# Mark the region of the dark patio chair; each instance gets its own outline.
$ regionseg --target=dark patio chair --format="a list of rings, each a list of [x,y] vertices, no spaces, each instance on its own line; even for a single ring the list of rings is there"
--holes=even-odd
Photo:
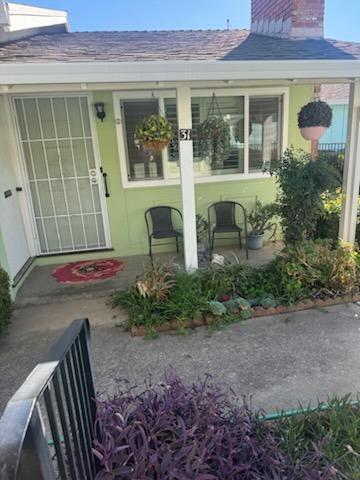
[[[213,204],[208,207],[209,239],[210,254],[212,254],[216,234],[225,234],[237,233],[238,235],[239,248],[242,249],[242,241],[241,237],[242,233],[242,228],[236,223],[236,210],[240,208],[243,218],[245,242],[246,256],[248,260],[247,233],[248,230],[247,225],[247,213],[245,208],[239,203],[232,201],[221,201]],[[211,224],[211,215],[213,211],[215,215],[215,223]],[[228,235],[225,239],[229,239]],[[224,239],[226,237],[218,237]]]
[[[149,208],[145,212],[145,218],[148,236],[149,246],[149,255],[152,261],[153,238],[156,240],[174,238],[176,242],[176,248],[178,254],[179,252],[179,238],[183,237],[183,233],[175,228],[173,222],[173,214],[178,215],[182,221],[182,214],[177,208],[168,206],[157,206]],[[157,246],[166,244],[167,243],[162,243]]]

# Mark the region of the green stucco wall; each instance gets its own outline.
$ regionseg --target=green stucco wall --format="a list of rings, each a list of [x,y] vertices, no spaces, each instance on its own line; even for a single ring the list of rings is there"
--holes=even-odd
[[[96,258],[112,256],[121,256],[139,254],[147,252],[147,246],[146,229],[144,219],[144,211],[151,206],[164,204],[181,207],[180,186],[175,186],[123,189],[122,185],[114,116],[112,92],[95,92],[94,101],[101,101],[105,103],[106,118],[103,123],[97,121],[97,132],[102,166],[108,175],[108,183],[111,196],[107,199],[107,203],[113,252],[96,252],[89,254],[70,255],[38,258],[37,265],[50,264],[75,260],[83,258]],[[231,199],[239,202],[251,209],[258,197],[264,203],[271,202],[276,197],[276,187],[273,179],[267,178],[260,179],[202,184],[196,185],[196,197],[197,211],[205,216],[209,204],[218,200]],[[312,98],[313,88],[310,84],[306,86],[293,86],[290,90],[289,127],[289,145],[309,150],[310,144],[302,139],[297,126],[297,111]]]

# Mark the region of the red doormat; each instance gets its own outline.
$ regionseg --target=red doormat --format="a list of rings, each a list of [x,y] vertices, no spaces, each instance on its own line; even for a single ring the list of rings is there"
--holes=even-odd
[[[104,280],[112,277],[124,268],[124,263],[121,261],[113,259],[104,259],[102,260],[95,260],[74,262],[63,265],[55,269],[51,274],[61,283],[66,283],[70,284],[88,282],[99,280]]]

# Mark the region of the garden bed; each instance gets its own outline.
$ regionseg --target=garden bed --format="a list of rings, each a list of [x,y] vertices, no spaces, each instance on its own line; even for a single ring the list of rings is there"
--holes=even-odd
[[[303,242],[294,246],[288,246],[271,262],[263,267],[255,268],[233,259],[221,266],[217,265],[192,273],[177,270],[171,265],[155,265],[137,278],[135,283],[126,291],[115,293],[112,297],[112,305],[124,308],[128,315],[127,328],[135,336],[207,325],[219,326],[255,317],[279,314],[351,302],[360,301],[360,255],[352,246],[339,242],[324,240]]]
[[[227,386],[214,384],[210,376],[187,387],[174,373],[169,373],[162,384],[157,385],[151,384],[141,393],[126,382],[121,382],[117,393],[107,400],[97,400],[96,436],[93,450],[101,468],[96,479],[103,480],[121,478],[125,480],[144,478],[150,479],[249,480],[338,480],[359,478],[360,466],[360,412],[358,401],[352,401],[350,395],[343,398],[332,398],[316,407],[272,415],[252,411],[246,401],[241,401]]]
[[[317,299],[304,300],[296,304],[287,306],[282,305],[272,308],[266,308],[259,306],[252,308],[252,314],[251,318],[256,318],[275,315],[285,314],[312,309],[321,308],[342,304],[360,302],[360,293],[352,295],[348,295],[335,298]],[[162,332],[177,331],[181,329],[193,329],[197,327],[214,325],[219,319],[215,316],[208,315],[207,317],[199,317],[199,318],[186,321],[169,321],[161,325],[154,327],[154,331],[160,333]],[[132,336],[147,336],[149,332],[145,326],[133,326],[130,330]],[[241,321],[240,316],[238,321]]]

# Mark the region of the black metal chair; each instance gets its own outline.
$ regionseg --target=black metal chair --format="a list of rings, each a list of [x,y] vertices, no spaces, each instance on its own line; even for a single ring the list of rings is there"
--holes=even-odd
[[[248,260],[247,233],[248,230],[247,225],[247,213],[245,207],[238,202],[230,201],[221,201],[212,204],[208,208],[209,238],[210,254],[212,254],[216,234],[220,234],[237,233],[238,235],[239,248],[242,249],[242,238],[241,240],[242,228],[236,223],[236,209],[240,208],[243,216],[246,256]],[[213,210],[215,214],[215,223],[211,224],[211,214]],[[224,239],[226,238],[222,237],[220,238]]]
[[[183,237],[183,233],[175,228],[173,222],[173,213],[179,216],[182,223],[182,214],[177,208],[168,206],[158,206],[150,208],[145,211],[145,218],[148,236],[149,246],[149,255],[152,261],[153,239],[158,240],[172,238],[174,238],[176,242],[176,248],[178,254],[179,252],[179,238]],[[164,244],[162,242],[159,246]]]

